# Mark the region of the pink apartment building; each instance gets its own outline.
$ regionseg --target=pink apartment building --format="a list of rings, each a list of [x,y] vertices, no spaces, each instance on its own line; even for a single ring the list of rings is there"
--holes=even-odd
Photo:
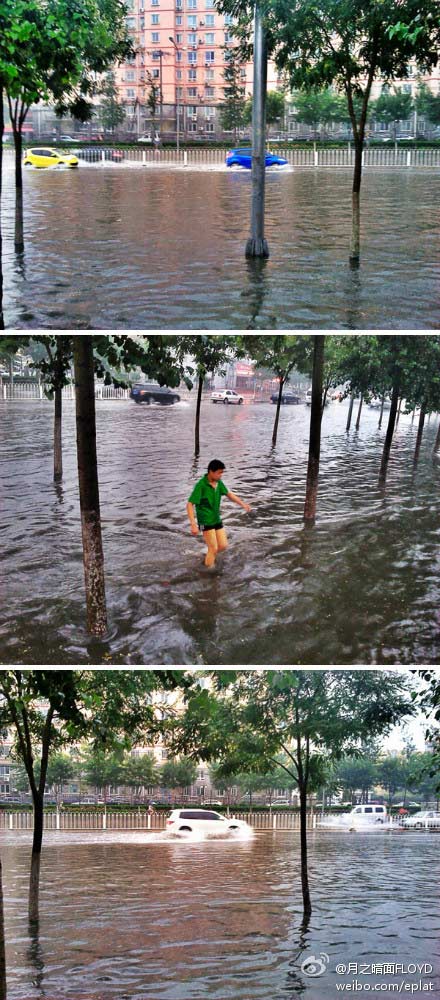
[[[136,51],[132,60],[118,67],[115,74],[120,98],[126,110],[127,120],[131,125],[133,132],[139,134],[152,128],[151,112],[146,102],[151,91],[151,78],[161,94],[155,116],[155,127],[163,135],[175,136],[177,116],[179,116],[179,133],[189,138],[219,138],[222,134],[219,116],[219,106],[224,100],[224,71],[227,60],[225,46],[232,48],[231,19],[218,13],[212,0],[129,0],[127,23]],[[241,68],[241,78],[247,95],[252,92],[252,63]],[[276,89],[277,77],[274,67],[270,65],[268,89]]]

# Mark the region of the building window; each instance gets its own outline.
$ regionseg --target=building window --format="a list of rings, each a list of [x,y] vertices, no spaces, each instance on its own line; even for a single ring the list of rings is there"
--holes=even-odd
[[[182,71],[183,70],[180,69],[176,70],[176,78],[177,80],[181,80],[182,78]]]
[[[403,83],[402,86],[402,93],[412,94],[412,84],[410,83]]]
[[[196,116],[197,114],[197,106],[189,105],[188,106],[187,110],[188,116]]]
[[[196,81],[197,79],[197,71],[194,67],[193,69],[189,69],[188,74],[188,80],[191,81]]]
[[[176,62],[180,63],[182,60],[182,53],[181,51],[177,51],[176,54]]]
[[[205,0],[205,5],[206,9],[213,9],[215,5],[214,0]]]
[[[177,33],[176,36],[175,41],[176,39],[176,44],[182,43],[183,39],[183,34],[181,33]]]
[[[188,52],[187,57],[188,63],[193,63],[193,64],[197,63],[197,52]]]
[[[135,71],[134,69],[130,69],[125,71],[125,80],[128,81],[134,81],[135,79]]]
[[[196,45],[197,43],[197,34],[193,32],[189,32],[187,35],[187,43],[190,45]]]
[[[205,96],[210,98],[214,98],[215,94],[215,88],[208,85],[205,89]]]
[[[194,15],[188,15],[187,18],[187,25],[188,29],[196,30],[197,26],[197,17]]]
[[[126,93],[126,98],[129,99],[134,99],[135,97],[135,90],[132,88],[127,88]]]
[[[159,39],[160,37],[159,32],[152,32],[151,37],[152,44],[153,43],[159,43]]]
[[[125,107],[126,115],[129,117],[134,115],[135,108],[131,105],[126,105]]]
[[[204,53],[205,62],[208,63],[214,63],[215,53],[214,51],[209,50]]]
[[[152,73],[153,80],[154,79],[159,79],[160,75],[160,70],[156,68],[153,68]]]
[[[214,70],[212,69],[206,69],[205,74],[205,80],[208,81],[213,80],[214,78]]]
[[[226,14],[224,17],[224,27],[231,27],[233,23],[233,20],[232,15]]]
[[[159,25],[160,21],[160,19],[159,21],[160,15],[158,14],[152,14],[151,17],[151,24],[154,25]]]
[[[181,87],[177,87],[176,90],[176,96],[178,99],[182,99],[183,95],[183,88]]]
[[[213,14],[207,14],[205,18],[205,21],[206,27],[210,27],[208,28],[214,27],[215,22],[215,18]]]
[[[215,39],[214,38],[214,33],[210,32],[205,34],[205,44],[210,45],[214,44]]]
[[[182,26],[183,20],[183,19],[182,15],[177,15],[175,20],[176,22],[176,26]]]
[[[197,132],[197,121],[191,121],[187,123],[187,128],[188,132]]]
[[[136,18],[134,17],[126,17],[125,22],[126,20],[126,26],[129,32],[130,31],[135,30],[136,24]]]
[[[190,10],[196,10],[197,8],[197,0],[187,0],[187,9]]]
[[[188,97],[197,97],[197,88],[195,87],[189,87],[188,90]]]
[[[213,133],[215,128],[214,123],[210,122],[206,122],[205,129],[206,132],[209,133]]]

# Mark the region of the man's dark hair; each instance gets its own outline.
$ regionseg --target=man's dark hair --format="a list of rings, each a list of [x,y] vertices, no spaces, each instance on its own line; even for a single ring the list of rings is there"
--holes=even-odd
[[[208,467],[208,472],[214,472],[225,469],[225,466],[223,462],[219,460],[215,459],[211,461],[210,460]]]

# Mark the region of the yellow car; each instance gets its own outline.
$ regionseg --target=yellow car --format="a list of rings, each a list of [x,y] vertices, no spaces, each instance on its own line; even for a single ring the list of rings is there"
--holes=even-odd
[[[38,168],[43,168],[63,165],[69,167],[77,167],[79,162],[77,157],[70,154],[63,154],[52,148],[44,148],[40,147],[27,150],[24,160],[24,166],[31,165]]]

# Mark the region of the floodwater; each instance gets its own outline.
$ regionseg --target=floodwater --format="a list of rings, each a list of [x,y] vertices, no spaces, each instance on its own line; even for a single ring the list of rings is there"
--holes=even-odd
[[[7,162],[4,202],[5,314],[7,327],[66,329],[439,329],[438,291],[440,248],[438,237],[439,172],[427,170],[366,171],[363,182],[362,209],[362,269],[353,271],[347,262],[351,222],[351,170],[299,169],[268,173],[266,227],[271,256],[268,262],[246,263],[243,247],[249,234],[250,172],[228,171],[226,167],[190,169],[158,169],[135,166],[81,164],[79,170],[25,170],[25,254],[17,258],[13,250],[14,203],[12,157]]]
[[[398,988],[415,997],[440,995],[440,922],[435,889],[440,873],[437,835],[430,833],[315,833],[309,835],[309,865],[313,910],[309,928],[301,930],[302,917],[298,833],[259,833],[251,840],[233,841],[167,842],[164,836],[135,833],[45,835],[41,876],[39,927],[29,928],[26,921],[30,835],[6,834],[2,853],[5,881],[8,1000],[255,1000],[280,1000],[302,994],[306,1000],[335,1000],[340,986],[357,983],[393,997]]]
[[[64,477],[61,486],[53,486],[52,432],[53,410],[51,403],[3,403],[0,428],[4,597],[0,613],[0,662],[7,664],[113,664],[352,665],[438,664],[440,659],[439,617],[440,465],[431,455],[438,422],[434,418],[427,424],[419,464],[412,465],[417,423],[402,414],[393,446],[386,490],[377,487],[386,423],[378,431],[378,411],[364,407],[359,431],[345,432],[348,404],[331,403],[324,413],[317,525],[305,528],[303,514],[310,411],[304,404],[282,408],[277,448],[270,448],[275,407],[268,403],[229,407],[202,403],[200,460],[193,460],[194,398],[169,407],[139,407],[131,401],[97,401],[97,435],[109,629],[106,642],[90,641],[85,631],[85,609],[73,402],[64,406]],[[231,545],[213,575],[204,570],[204,539],[191,537],[185,508],[193,483],[204,473],[211,458],[224,460],[226,485],[253,506],[251,515],[224,499],[222,512]]]

